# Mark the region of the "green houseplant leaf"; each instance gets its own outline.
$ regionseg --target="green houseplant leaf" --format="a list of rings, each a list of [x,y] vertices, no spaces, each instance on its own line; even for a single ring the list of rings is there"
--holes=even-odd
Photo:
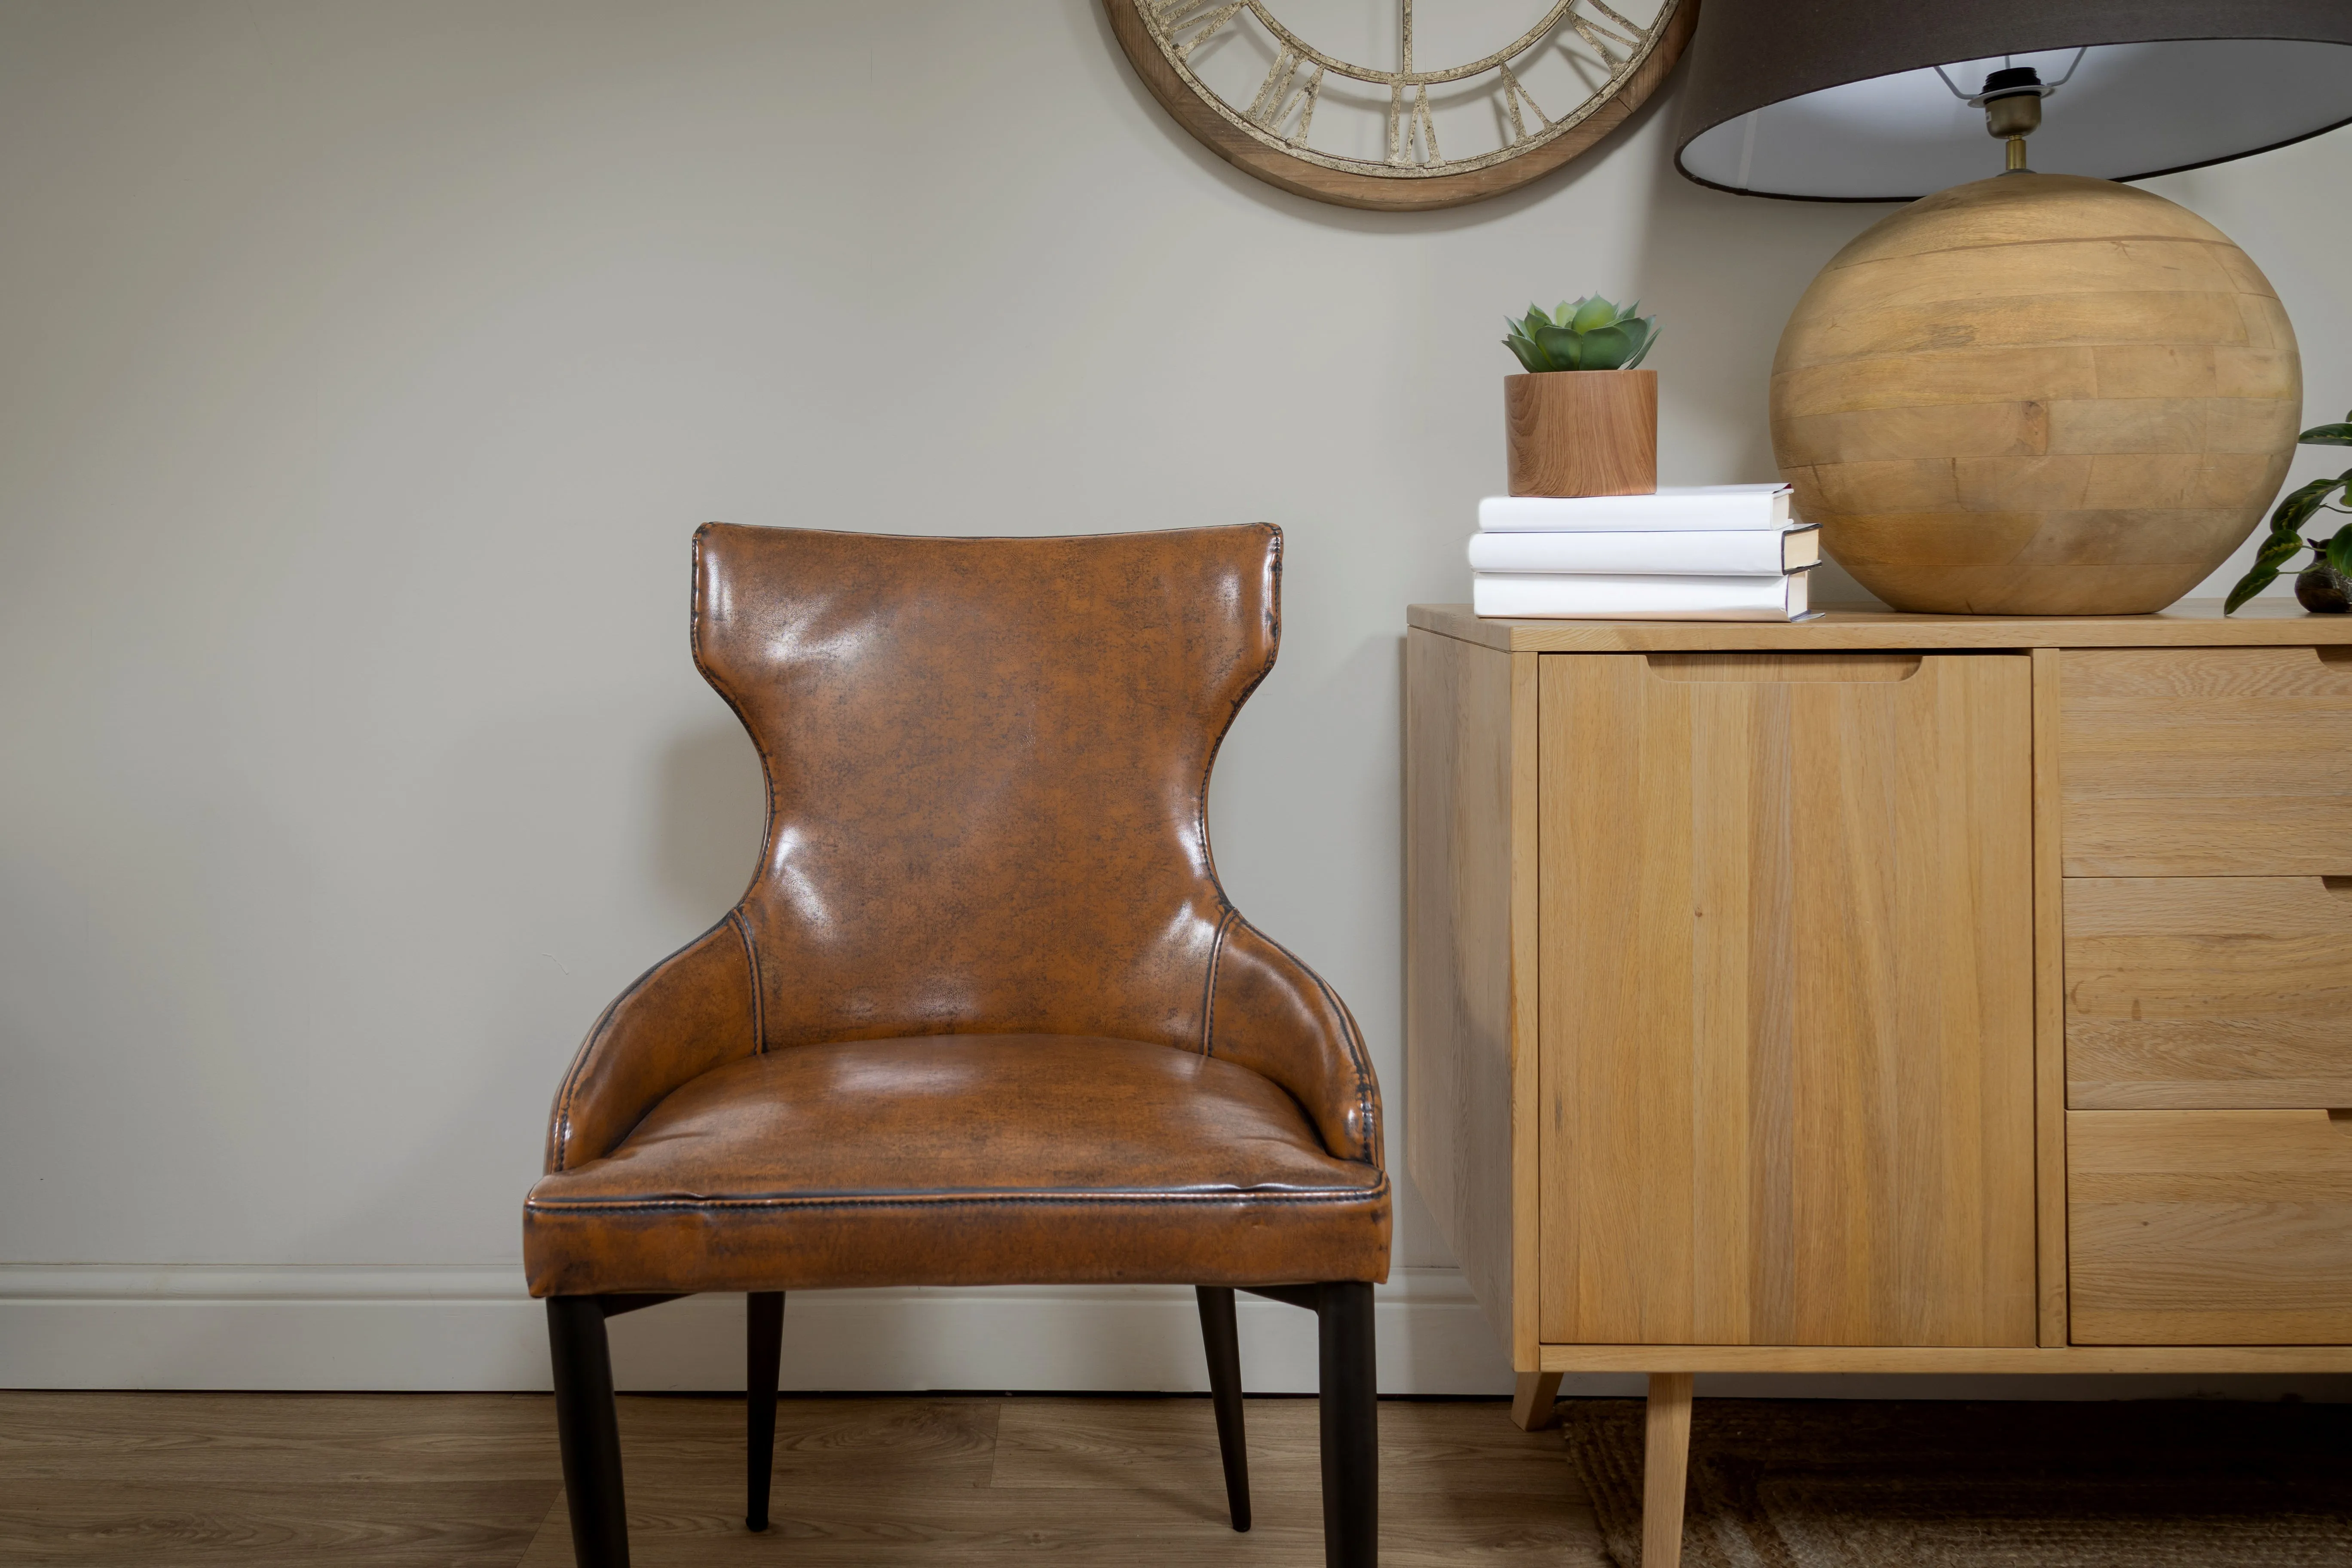
[[[2298,444],[2310,444],[2352,446],[2352,412],[2347,412],[2346,422],[2316,426],[2303,432],[2298,437]]]
[[[2276,580],[2280,572],[2277,567],[2263,568],[2258,567],[2247,573],[2232,589],[2225,601],[2224,615],[2232,614]]]
[[[2329,493],[2342,481],[2338,479],[2315,479],[2291,492],[2280,501],[2273,515],[2271,526],[2273,532],[2293,533],[2298,531],[2304,522],[2319,510]]]
[[[2305,542],[2295,532],[2272,533],[2259,550],[2253,564],[2254,569],[2270,571],[2274,574],[2294,558],[2305,546]]]
[[[2302,524],[2317,512],[2338,487],[2352,487],[2352,470],[2340,477],[2312,480],[2282,498],[2271,517],[2271,534],[2259,550],[2253,565],[2232,589],[2225,601],[2224,615],[2231,614],[2275,581],[2282,568],[2307,544],[2301,535]],[[2351,525],[2335,537],[2341,542]],[[2347,544],[2347,554],[2352,554],[2352,544]]]
[[[2284,496],[2277,504],[2271,520],[2272,535],[2259,550],[2252,567],[2231,590],[2225,602],[2224,615],[2232,613],[2275,580],[2285,563],[2305,546],[2321,551],[2327,564],[2342,574],[2352,577],[2352,523],[2342,528],[2324,544],[2302,538],[2302,525],[2320,510],[2339,489],[2352,499],[2352,469],[2333,479],[2314,479]],[[2312,427],[2298,436],[2298,444],[2352,446],[2352,412],[2347,412],[2346,422]]]

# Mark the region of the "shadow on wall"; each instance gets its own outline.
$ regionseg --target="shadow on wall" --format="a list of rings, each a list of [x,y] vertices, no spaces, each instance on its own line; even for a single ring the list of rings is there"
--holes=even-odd
[[[1685,429],[1738,432],[1734,449],[1717,454],[1708,477],[1759,480],[1777,476],[1769,429],[1769,367],[1784,324],[1814,276],[1847,242],[1898,208],[1895,205],[1811,203],[1729,195],[1696,184],[1674,169],[1670,138],[1653,171],[1648,222],[1636,271],[1645,298],[1654,303],[1672,301],[1671,320],[1662,323],[1664,343],[1686,374],[1660,376],[1662,422]],[[1823,563],[1813,588],[1815,603],[1872,602],[1872,596],[1832,562]],[[1698,476],[1674,473],[1666,464],[1659,476],[1664,483],[1688,483]]]
[[[672,739],[656,763],[652,837],[649,847],[653,882],[699,930],[719,920],[741,898],[756,871],[766,816],[765,785],[758,755],[747,733],[730,715],[708,721]]]

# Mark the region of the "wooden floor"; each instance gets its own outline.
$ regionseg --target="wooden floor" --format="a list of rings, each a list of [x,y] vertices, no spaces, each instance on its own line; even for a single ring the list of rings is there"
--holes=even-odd
[[[743,1530],[741,1402],[703,1397],[624,1397],[620,1415],[635,1564],[642,1568],[690,1564],[1101,1563],[1133,1568],[1203,1564],[1310,1568],[1322,1563],[1315,1403],[1309,1399],[1252,1400],[1247,1406],[1255,1528],[1236,1535],[1226,1522],[1213,1418],[1206,1398],[787,1397],[779,1412],[773,1528],[758,1537]],[[572,1563],[550,1401],[547,1396],[0,1393],[0,1563],[18,1568],[52,1564],[336,1564],[338,1568],[559,1568]],[[1501,1403],[1385,1402],[1381,1406],[1382,1562],[1391,1566],[1517,1563],[1592,1568],[1602,1561],[1591,1513],[1568,1475],[1559,1434],[1517,1432]]]

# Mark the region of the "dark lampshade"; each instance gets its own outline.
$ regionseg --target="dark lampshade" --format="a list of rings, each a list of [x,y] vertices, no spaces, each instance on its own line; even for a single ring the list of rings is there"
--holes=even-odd
[[[1706,0],[1693,43],[1677,135],[1677,167],[1699,183],[1748,194],[1822,200],[1906,200],[2000,171],[2002,149],[1987,135],[1985,110],[1968,102],[2003,68],[2035,67],[2043,84],[2058,83],[2031,143],[2035,168],[2120,181],[2195,167],[2293,142],[2352,121],[2352,0]]]

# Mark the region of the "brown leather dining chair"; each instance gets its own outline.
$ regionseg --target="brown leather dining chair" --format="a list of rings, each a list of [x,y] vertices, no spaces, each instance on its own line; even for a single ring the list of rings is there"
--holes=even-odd
[[[1223,736],[1277,655],[1281,533],[1266,525],[1059,539],[903,538],[711,524],[696,534],[691,646],[698,667],[749,729],[766,776],[768,825],[751,888],[719,924],[636,980],[596,1022],[556,1095],[542,1176],[524,1206],[528,1284],[547,1304],[563,1476],[580,1568],[624,1568],[629,1556],[605,1318],[697,1291],[748,1295],[749,1527],[766,1528],[785,1292],[835,1288],[1117,1283],[1195,1286],[1234,1528],[1250,1523],[1234,1296],[1237,1288],[1318,1313],[1326,1563],[1357,1568],[1377,1561],[1377,1444],[1371,1286],[1387,1277],[1391,1215],[1375,1079],[1358,1027],[1329,986],[1234,910],[1213,870],[1205,825],[1209,775]]]

